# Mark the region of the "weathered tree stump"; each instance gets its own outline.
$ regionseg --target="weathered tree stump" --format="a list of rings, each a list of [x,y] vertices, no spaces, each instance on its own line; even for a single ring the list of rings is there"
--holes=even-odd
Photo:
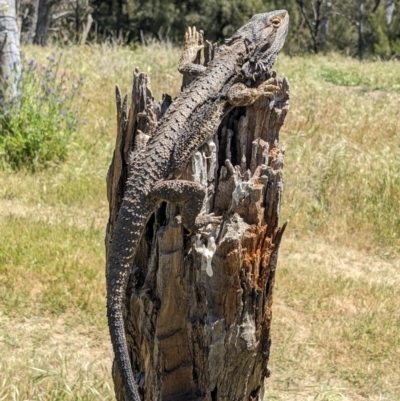
[[[262,399],[266,378],[270,375],[267,367],[271,342],[270,337],[272,294],[279,246],[285,226],[279,228],[279,216],[283,185],[282,174],[284,151],[279,145],[279,132],[288,110],[289,90],[287,80],[277,80],[283,91],[272,100],[262,99],[250,107],[237,108],[224,118],[213,139],[200,148],[188,165],[183,178],[201,183],[208,189],[202,210],[224,216],[223,223],[218,227],[208,227],[201,233],[193,235],[185,231],[180,221],[179,207],[164,202],[154,214],[147,225],[133,266],[127,291],[125,325],[133,372],[137,378],[144,400],[239,400]],[[126,179],[129,172],[129,157],[132,149],[140,147],[143,135],[151,135],[151,127],[163,114],[172,100],[166,94],[159,105],[154,101],[148,76],[135,69],[131,105],[128,111],[127,98],[122,99],[119,87],[116,94],[118,130],[114,154],[107,178],[107,188],[110,212],[106,238],[106,249],[110,246],[114,225],[123,196]],[[117,400],[123,400],[121,382],[116,364],[114,364],[113,375]],[[207,44],[205,62],[211,58],[215,48]],[[184,76],[183,85],[190,85],[190,79]]]

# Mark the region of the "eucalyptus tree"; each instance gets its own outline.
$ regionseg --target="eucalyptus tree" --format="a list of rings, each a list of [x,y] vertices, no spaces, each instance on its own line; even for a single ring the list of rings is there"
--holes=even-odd
[[[0,113],[3,114],[5,105],[9,106],[12,101],[18,99],[18,90],[21,74],[20,46],[18,25],[17,21],[16,4],[16,0],[0,0]]]

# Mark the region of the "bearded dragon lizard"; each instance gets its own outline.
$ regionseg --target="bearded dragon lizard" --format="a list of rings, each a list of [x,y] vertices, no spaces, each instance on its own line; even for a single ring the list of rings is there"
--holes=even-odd
[[[145,146],[141,146],[141,155],[132,159],[132,164],[127,181],[125,193],[115,226],[111,248],[107,260],[107,314],[112,344],[118,368],[122,377],[125,399],[129,401],[140,401],[137,385],[131,367],[125,334],[123,314],[128,279],[141,237],[148,220],[162,201],[180,203],[181,220],[184,227],[191,232],[195,232],[208,223],[219,223],[222,218],[211,215],[199,215],[205,194],[205,190],[200,184],[179,179],[187,164],[199,147],[210,139],[217,130],[223,116],[236,106],[247,106],[264,96],[271,98],[279,89],[274,78],[265,81],[255,88],[249,87],[261,73],[270,70],[284,44],[288,28],[289,18],[287,11],[281,10],[256,15],[242,27],[221,47],[207,67],[192,63],[202,47],[199,43],[199,34],[195,28],[188,30],[185,37],[185,47],[179,65],[179,70],[197,77],[173,102],[155,129]]]

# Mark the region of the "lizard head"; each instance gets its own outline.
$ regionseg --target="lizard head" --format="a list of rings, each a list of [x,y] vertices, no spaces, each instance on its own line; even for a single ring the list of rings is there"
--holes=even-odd
[[[227,40],[227,45],[230,46],[239,40],[243,41],[246,47],[246,53],[241,60],[240,71],[241,75],[246,79],[254,79],[264,71],[269,71],[277,59],[278,55],[284,44],[288,30],[289,20],[289,14],[285,9],[254,15],[249,22],[239,29],[231,38]]]

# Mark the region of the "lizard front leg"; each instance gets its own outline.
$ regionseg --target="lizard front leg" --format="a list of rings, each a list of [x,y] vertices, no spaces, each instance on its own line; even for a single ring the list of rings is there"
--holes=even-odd
[[[191,28],[189,26],[185,35],[185,45],[179,62],[178,69],[182,74],[187,74],[194,77],[198,76],[206,70],[206,67],[200,64],[195,64],[194,61],[196,59],[198,52],[204,48],[202,44],[203,39],[201,34],[197,32],[196,27]]]
[[[196,182],[181,180],[169,180],[157,183],[151,191],[151,196],[161,200],[173,203],[177,203],[181,205],[180,213],[183,226],[191,232],[198,232],[200,228],[205,226],[208,224],[219,224],[223,218],[212,214],[200,214],[206,192],[204,187]]]
[[[250,106],[257,100],[261,97],[265,97],[269,99],[273,98],[276,92],[278,92],[282,89],[278,86],[275,78],[270,78],[264,82],[256,88],[248,88],[245,84],[241,83],[236,84],[231,87],[228,93],[228,99],[229,103],[236,107],[241,106]]]

